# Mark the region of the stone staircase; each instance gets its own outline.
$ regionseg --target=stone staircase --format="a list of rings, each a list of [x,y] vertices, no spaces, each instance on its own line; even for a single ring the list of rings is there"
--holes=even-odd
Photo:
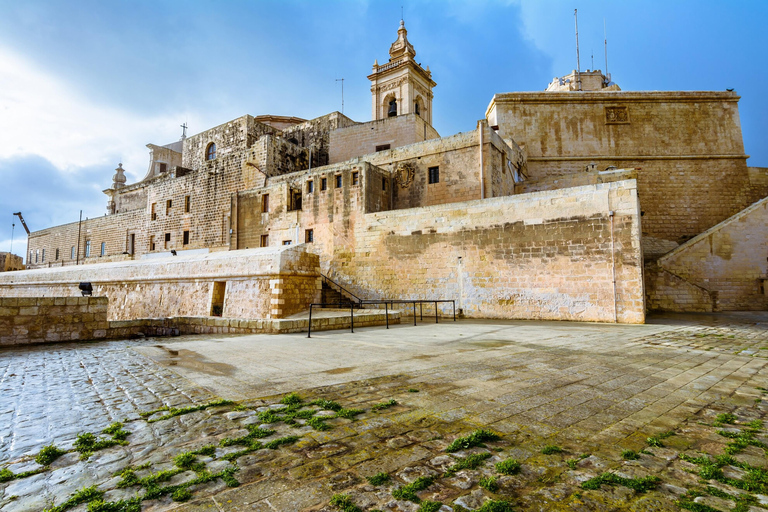
[[[327,304],[340,304],[340,307],[349,307],[356,303],[353,299],[345,294],[340,290],[334,288],[323,280],[322,287],[322,303]]]

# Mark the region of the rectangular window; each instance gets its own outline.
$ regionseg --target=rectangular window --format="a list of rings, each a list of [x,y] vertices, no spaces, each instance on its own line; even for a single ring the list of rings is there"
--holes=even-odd
[[[188,245],[189,243],[189,232],[188,230],[183,232],[183,245]]]
[[[313,233],[313,229],[308,229],[306,230],[305,231],[305,243],[313,243],[314,239]]]
[[[335,188],[342,188],[342,176],[341,174],[337,174],[336,176],[335,174]]]
[[[260,247],[268,247],[269,245],[269,241],[268,234],[262,234],[260,238]]]
[[[73,246],[71,248],[71,254],[70,259],[73,260],[75,259],[75,254],[76,248],[77,247]]]
[[[157,219],[156,204],[157,203],[152,203],[151,206],[151,220],[153,221]]]
[[[128,254],[133,255],[135,251],[135,234],[131,233],[129,237],[128,246],[127,250]]]
[[[431,184],[435,184],[439,182],[439,167],[435,166],[436,167],[429,167],[428,170],[428,183]]]
[[[327,178],[323,177],[322,179],[321,177],[321,191],[323,191],[327,190]]]
[[[282,243],[283,246],[287,246],[291,245],[292,241],[290,240],[284,240]]]
[[[261,209],[262,213],[266,213],[269,212],[269,194],[266,194],[262,195],[262,200]]]
[[[58,247],[55,251],[55,260],[58,261],[59,259],[59,251]]]
[[[85,257],[90,257],[91,249],[91,242],[90,240],[86,240],[85,247]]]
[[[382,177],[382,191],[386,191],[387,189],[387,181],[386,177]]]
[[[170,199],[166,201],[166,215],[170,215],[172,206],[172,199],[171,201]]]
[[[191,203],[191,196],[187,195],[186,197],[185,195],[185,203],[184,212],[186,213],[190,213]]]
[[[167,164],[165,163],[160,163],[159,166],[159,171],[161,174],[166,172],[167,170]]]
[[[313,193],[314,191],[314,182],[311,180],[310,179],[307,183],[307,193]]]
[[[356,171],[352,173],[352,186],[358,186],[359,184],[359,172]]]
[[[150,247],[150,251],[155,251],[156,249],[155,236],[153,235],[151,236],[150,237],[150,241],[149,245]]]
[[[381,144],[383,145],[378,145],[375,147],[375,151],[378,152],[391,149],[390,148],[390,144]]]
[[[100,256],[105,256],[106,254],[106,243],[104,242],[101,243],[100,252]]]
[[[171,233],[165,233],[164,240],[164,248],[167,249],[169,248],[171,240]]]
[[[42,249],[41,254],[41,262],[45,263],[45,249]]]

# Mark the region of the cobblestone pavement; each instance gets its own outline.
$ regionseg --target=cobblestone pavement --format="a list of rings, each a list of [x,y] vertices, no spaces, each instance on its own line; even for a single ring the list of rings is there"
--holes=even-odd
[[[331,511],[596,510],[676,510],[756,512],[768,508],[768,435],[763,424],[768,408],[768,313],[654,316],[646,326],[617,326],[555,322],[480,322],[362,330],[358,333],[327,332],[303,343],[299,336],[245,337],[206,337],[52,346],[0,351],[0,507],[3,511],[62,510],[208,510]],[[85,449],[73,441],[79,432],[93,432],[105,447],[91,444],[92,454],[70,451],[44,466],[34,460],[43,446],[52,443],[64,450]],[[215,402],[217,394],[240,402]],[[116,420],[124,425],[101,432]],[[380,472],[380,482],[366,480]]]

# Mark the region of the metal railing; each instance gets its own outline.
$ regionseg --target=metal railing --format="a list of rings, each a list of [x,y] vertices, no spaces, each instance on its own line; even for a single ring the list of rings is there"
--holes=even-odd
[[[410,304],[413,308],[413,312],[414,326],[416,326],[416,304],[419,304],[419,311],[420,319],[423,320],[423,303],[434,304],[435,310],[435,323],[439,323],[439,313],[438,304],[443,303],[451,303],[452,307],[453,321],[456,321],[456,315],[455,300],[444,300],[410,299],[398,300],[394,299],[388,300],[363,300],[359,299],[358,308],[362,308],[364,304],[375,305],[384,305],[386,324],[386,328],[389,329],[389,309],[396,304]],[[313,307],[324,307],[333,306],[343,309],[349,308],[350,312],[350,324],[351,332],[354,333],[354,314],[355,304],[351,302],[349,304],[338,302],[340,303],[314,303],[310,304],[308,327],[308,333],[307,337],[311,339],[312,317],[312,311]]]
[[[353,299],[359,304],[363,302],[363,300],[354,294],[338,283],[334,281],[324,274],[320,274],[325,284],[329,284],[339,289],[335,290],[342,295],[346,294],[348,300],[353,301]],[[361,305],[357,307],[362,307]]]

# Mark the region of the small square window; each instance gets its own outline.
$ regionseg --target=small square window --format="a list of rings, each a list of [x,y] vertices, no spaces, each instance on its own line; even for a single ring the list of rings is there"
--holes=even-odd
[[[269,194],[266,194],[262,195],[262,213],[266,213],[269,212]]]
[[[189,235],[190,232],[188,230],[183,232],[183,245],[188,245],[189,243],[190,236]]]
[[[341,174],[337,174],[336,176],[335,174],[335,188],[342,188],[342,176]]]
[[[435,166],[436,167],[429,167],[428,170],[428,183],[431,184],[435,184],[439,182],[439,167]]]
[[[391,149],[390,148],[390,144],[381,144],[383,145],[378,145],[375,147],[375,151],[378,152]]]
[[[288,246],[292,244],[292,241],[290,240],[286,240],[282,241],[282,243],[283,246]]]
[[[269,235],[267,234],[263,234],[260,238],[260,247],[268,247],[269,245]]]
[[[166,172],[167,170],[167,164],[165,163],[160,163],[159,166],[159,171],[161,174]]]
[[[358,186],[359,184],[359,172],[356,171],[352,173],[352,185],[354,186]]]
[[[323,177],[322,179],[321,177],[321,191],[323,191],[327,190],[327,178]]]
[[[305,243],[313,243],[314,240],[313,229],[309,229],[305,230]]]
[[[309,180],[307,183],[307,193],[313,193],[314,191],[314,184],[313,180]]]

